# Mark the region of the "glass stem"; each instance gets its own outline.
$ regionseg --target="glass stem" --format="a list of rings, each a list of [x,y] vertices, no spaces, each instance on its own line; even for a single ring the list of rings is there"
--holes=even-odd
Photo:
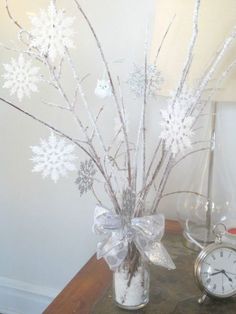
[[[213,208],[212,193],[213,176],[214,166],[214,158],[216,135],[215,136],[216,126],[217,105],[216,101],[213,104],[212,113],[211,134],[211,147],[209,159],[209,165],[208,180],[207,191],[208,201],[207,206],[206,219],[207,237],[206,242],[210,242],[211,241],[212,227],[212,212]]]

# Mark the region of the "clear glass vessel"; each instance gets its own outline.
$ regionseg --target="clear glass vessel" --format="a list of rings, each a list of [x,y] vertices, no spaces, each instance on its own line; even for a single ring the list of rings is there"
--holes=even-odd
[[[149,268],[147,263],[143,259],[140,254],[137,250],[134,254],[130,254],[125,260],[113,274],[113,298],[115,303],[120,307],[129,310],[134,310],[139,309],[145,306],[149,301],[150,277]]]
[[[235,123],[236,107],[234,103],[214,103],[211,112],[211,125],[209,128],[209,135],[205,138],[210,138],[210,151],[199,151],[195,157],[199,159],[194,161],[194,168],[191,174],[191,181],[188,176],[184,176],[185,185],[183,190],[194,191],[198,193],[185,193],[179,195],[177,203],[178,211],[177,209],[178,218],[182,225],[186,245],[191,248],[196,248],[196,242],[203,246],[214,241],[215,236],[212,231],[215,225],[222,222],[226,227],[227,232],[236,234],[236,195],[235,193],[236,179],[235,154],[236,150],[236,127]]]

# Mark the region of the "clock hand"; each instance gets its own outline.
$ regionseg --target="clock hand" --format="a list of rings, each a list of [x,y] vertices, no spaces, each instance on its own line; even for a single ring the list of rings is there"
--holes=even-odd
[[[223,273],[223,270],[221,270],[210,274],[210,276],[213,276],[218,274]]]
[[[227,277],[230,282],[232,282],[232,278],[231,278],[227,275],[225,270],[222,270],[222,274],[223,274]]]
[[[236,276],[236,273],[228,272],[230,271],[225,270],[226,273]]]
[[[233,273],[229,271],[225,270],[226,273],[236,276],[236,273]],[[215,271],[220,271],[218,272],[223,271],[217,268],[214,268]]]
[[[224,293],[224,280],[223,271],[222,274],[222,293]]]

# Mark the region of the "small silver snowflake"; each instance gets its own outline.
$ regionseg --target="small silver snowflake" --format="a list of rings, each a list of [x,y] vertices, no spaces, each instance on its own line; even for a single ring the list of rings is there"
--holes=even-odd
[[[53,132],[47,140],[40,139],[40,146],[31,146],[31,149],[34,155],[31,159],[34,164],[33,172],[41,172],[43,177],[44,178],[50,176],[51,179],[56,183],[61,176],[67,176],[68,171],[72,171],[77,170],[73,162],[77,157],[73,153],[76,145],[70,144],[66,144],[65,140],[61,138],[57,139]]]
[[[24,58],[23,54],[19,54],[18,60],[12,58],[10,64],[3,64],[4,68],[6,72],[2,76],[5,81],[3,88],[10,89],[10,95],[16,94],[19,101],[23,101],[22,100],[24,96],[30,97],[30,93],[39,91],[36,84],[40,79],[38,75],[39,69],[38,67],[33,67],[30,60],[26,61]]]
[[[138,66],[134,64],[134,70],[130,74],[128,79],[127,82],[129,86],[131,92],[137,97],[142,97],[144,96],[145,84],[145,67],[143,66]],[[156,65],[150,64],[148,65],[147,66],[147,88],[146,92],[148,97],[150,96],[155,97],[160,89],[161,84],[163,83],[163,79],[160,72],[157,68]]]
[[[94,181],[94,177],[96,173],[96,170],[93,161],[90,159],[80,163],[80,168],[78,172],[78,176],[75,182],[78,186],[78,188],[80,192],[80,196],[92,189]]]
[[[31,46],[39,49],[40,53],[49,57],[51,61],[54,61],[57,56],[63,57],[66,49],[75,47],[72,38],[74,32],[71,27],[74,21],[74,18],[65,16],[64,10],[58,10],[52,0],[49,5],[47,10],[40,10],[39,15],[29,16],[32,24],[32,29],[30,33],[32,37]]]
[[[192,126],[194,121],[194,117],[186,115],[186,108],[184,109],[177,106],[173,108],[170,104],[166,110],[161,110],[162,121],[160,123],[162,131],[159,137],[165,141],[165,146],[166,150],[170,150],[174,156],[178,153],[183,151],[186,149],[191,147],[191,139],[194,134],[192,130]]]

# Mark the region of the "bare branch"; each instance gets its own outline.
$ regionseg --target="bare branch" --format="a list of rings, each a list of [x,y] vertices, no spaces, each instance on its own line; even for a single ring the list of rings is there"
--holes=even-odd
[[[103,62],[106,70],[107,74],[111,87],[112,93],[116,106],[119,117],[121,122],[125,140],[127,152],[127,157],[128,155],[129,147],[127,131],[125,123],[120,107],[116,93],[115,88],[110,69],[100,42],[94,28],[91,23],[88,17],[77,0],[74,0],[78,10],[79,10],[86,22],[94,38],[100,53]]]
[[[189,46],[188,52],[185,64],[183,68],[180,81],[175,95],[174,100],[172,105],[174,106],[176,99],[181,92],[183,88],[184,84],[190,68],[193,56],[193,52],[197,38],[198,32],[198,19],[200,6],[201,0],[195,0],[195,5],[193,19],[193,30],[191,40]]]
[[[10,11],[8,3],[8,0],[5,0],[5,7],[8,15],[10,19],[19,29],[23,29],[23,28],[18,22],[15,18],[14,19]]]
[[[67,107],[62,106],[60,105],[45,101],[46,100],[41,100],[43,104],[47,105],[48,106],[64,110],[71,112],[71,109]]]
[[[151,169],[155,161],[155,159],[158,153],[160,146],[161,148],[162,141],[161,139],[158,143],[158,144],[153,154],[153,156],[148,169],[146,176],[146,180],[148,179]]]
[[[159,47],[157,51],[157,53],[154,60],[154,64],[156,64],[161,50],[166,38],[173,23],[176,16],[176,14],[175,14],[172,19],[167,28],[162,39]]]
[[[151,209],[151,214],[154,214],[156,211],[158,207],[161,197],[162,194],[164,190],[166,185],[171,171],[173,167],[172,166],[173,161],[173,157],[171,154],[170,156],[163,174],[161,180],[161,181],[159,185],[157,193],[152,206]]]
[[[188,153],[178,160],[171,166],[174,167],[186,158],[191,155],[199,152],[205,151],[209,151],[210,149],[210,147],[205,147],[207,148],[202,148],[192,151]]]
[[[18,111],[29,117],[43,125],[57,133],[75,144],[76,145],[90,157],[97,166],[97,162],[96,161],[89,151],[79,144],[77,140],[74,139],[70,136],[66,134],[50,124],[42,120],[30,113],[17,106],[11,102],[1,97],[0,96],[0,100],[12,107]]]
[[[95,191],[94,187],[92,185],[92,192],[99,205],[102,205],[102,203],[97,194]]]
[[[203,198],[208,199],[207,196],[204,195],[200,193],[193,191],[183,190],[185,191],[176,191],[168,193],[162,194],[160,198],[161,199],[177,194],[182,194],[186,193],[187,194],[191,194],[202,197]]]

